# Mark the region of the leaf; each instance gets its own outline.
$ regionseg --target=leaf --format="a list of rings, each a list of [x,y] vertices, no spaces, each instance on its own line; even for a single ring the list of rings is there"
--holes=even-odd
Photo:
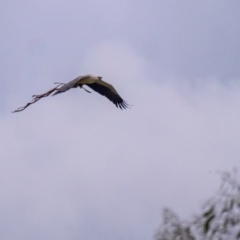
[[[213,215],[209,217],[203,226],[204,235],[205,234],[207,234],[208,230],[209,230],[211,221],[215,218],[215,215]]]
[[[214,208],[214,207],[213,205],[210,209],[203,214],[204,217],[208,217],[208,216],[213,214]]]

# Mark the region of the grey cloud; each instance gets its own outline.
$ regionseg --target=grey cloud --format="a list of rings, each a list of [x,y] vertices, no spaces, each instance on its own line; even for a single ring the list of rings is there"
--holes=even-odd
[[[169,206],[185,217],[193,213],[206,198],[212,194],[218,185],[217,170],[225,170],[239,165],[239,110],[240,99],[238,79],[238,51],[235,46],[238,38],[238,2],[217,1],[196,3],[185,1],[180,4],[176,1],[81,1],[42,1],[37,3],[24,1],[13,4],[5,2],[1,12],[0,26],[4,33],[1,42],[2,55],[0,56],[2,89],[0,90],[3,101],[1,107],[0,134],[0,239],[151,239],[158,224],[160,211],[163,206]],[[50,89],[55,81],[67,82],[77,76],[86,73],[102,75],[105,80],[113,84],[120,93],[134,107],[126,111],[120,111],[106,99],[96,93],[89,94],[77,88],[58,96],[45,98],[17,115],[9,112],[29,101],[32,94],[38,94]],[[224,85],[219,79],[223,77],[236,80]]]

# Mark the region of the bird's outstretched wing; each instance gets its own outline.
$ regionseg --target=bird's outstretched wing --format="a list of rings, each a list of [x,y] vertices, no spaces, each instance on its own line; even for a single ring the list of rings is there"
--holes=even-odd
[[[82,80],[85,76],[80,76],[76,78],[65,84],[64,84],[53,94],[51,95],[53,96],[57,94],[62,93],[69,90],[70,89],[74,87],[77,87],[75,86],[79,83],[78,82]]]
[[[121,109],[125,109],[129,107],[129,104],[124,100],[123,100],[114,88],[113,86],[101,80],[90,84],[85,84],[89,87],[100,94],[106,97],[118,107]]]

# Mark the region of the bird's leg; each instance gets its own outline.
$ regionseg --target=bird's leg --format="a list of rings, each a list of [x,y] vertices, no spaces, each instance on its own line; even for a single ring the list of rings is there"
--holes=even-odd
[[[86,92],[91,93],[90,91],[84,88],[83,88]]]
[[[82,88],[86,91],[86,92],[91,93],[90,91],[86,89],[82,86],[79,87]]]

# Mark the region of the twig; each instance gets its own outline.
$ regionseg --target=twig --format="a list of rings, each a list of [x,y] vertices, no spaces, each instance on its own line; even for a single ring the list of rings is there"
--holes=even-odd
[[[33,98],[31,102],[27,103],[25,106],[17,108],[14,112],[13,110],[12,113],[14,113],[22,111],[32,104],[36,102],[42,98],[45,97],[49,96],[49,95],[55,91],[57,91],[59,86],[61,85],[58,85],[58,86],[50,90],[43,94],[39,95],[33,95],[32,98]]]
[[[67,83],[54,82],[54,84],[59,84],[59,87],[61,85],[65,85]]]

